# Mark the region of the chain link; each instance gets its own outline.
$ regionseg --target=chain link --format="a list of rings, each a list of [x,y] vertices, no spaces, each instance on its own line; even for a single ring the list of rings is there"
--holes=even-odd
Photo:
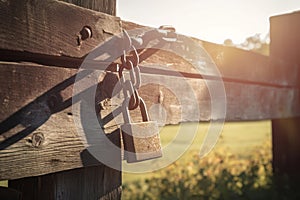
[[[141,85],[141,77],[139,65],[140,61],[140,57],[137,50],[133,44],[134,43],[126,30],[123,30],[123,54],[121,57],[121,65],[117,67],[119,76],[123,90],[124,98],[130,98],[128,108],[129,110],[133,110],[140,106],[140,102],[144,100],[139,96],[138,90]],[[168,26],[162,26],[153,32],[147,34],[142,38],[142,42],[149,42],[153,34],[157,38],[160,34],[161,40],[165,40],[161,43],[176,41],[177,37],[175,32],[175,28]],[[130,79],[126,81],[123,75],[124,68],[129,71]],[[146,52],[147,56],[149,56],[154,52]]]
[[[138,53],[136,49],[132,44],[131,38],[129,36],[127,32],[128,31],[123,30],[124,37],[126,38],[128,46],[124,46],[123,54],[121,57],[121,66],[118,66],[118,72],[120,80],[123,90],[124,98],[130,98],[128,106],[129,110],[133,110],[140,106],[140,101],[143,99],[139,96],[138,89],[140,88],[141,84],[141,80],[140,69],[138,65],[139,63],[139,57]],[[130,78],[129,80],[125,80],[125,78],[123,74],[124,69],[128,70],[129,72]],[[127,48],[131,52],[133,52],[133,56],[128,56],[126,50]]]

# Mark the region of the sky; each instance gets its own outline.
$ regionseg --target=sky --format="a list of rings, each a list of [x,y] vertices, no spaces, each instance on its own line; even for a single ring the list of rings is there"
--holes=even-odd
[[[236,44],[242,43],[247,37],[252,36],[258,33],[263,37],[269,32],[269,17],[276,15],[287,13],[300,10],[300,0],[150,0],[117,0],[117,15],[123,20],[129,21],[152,27],[158,27],[161,25],[172,25],[178,33],[204,40],[217,43],[223,43],[225,39],[230,39]]]

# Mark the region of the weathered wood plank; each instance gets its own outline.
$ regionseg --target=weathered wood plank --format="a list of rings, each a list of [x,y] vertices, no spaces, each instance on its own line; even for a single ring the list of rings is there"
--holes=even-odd
[[[48,173],[82,166],[80,159],[80,153],[84,147],[82,141],[76,136],[71,117],[68,113],[71,113],[70,109],[64,110],[56,115],[51,116],[53,108],[57,108],[56,99],[61,99],[60,91],[65,89],[66,86],[71,86],[67,91],[68,96],[72,95],[72,84],[74,81],[71,77],[77,72],[74,70],[59,68],[55,70],[35,65],[9,64],[2,64],[1,67],[1,119],[1,146],[6,149],[1,151],[1,179],[11,179]],[[44,138],[39,147],[33,143],[35,130]],[[22,166],[18,170],[11,174],[12,166],[18,166]],[[67,128],[62,124],[57,122],[62,121],[71,125]],[[67,141],[66,146],[62,150],[61,142]],[[51,88],[61,83],[63,80],[65,83],[51,90]],[[51,99],[51,95],[53,100],[53,105],[50,109]],[[50,91],[47,95],[43,93]],[[69,152],[67,157],[65,152]],[[5,148],[11,145],[13,145],[9,148]],[[26,162],[23,162],[26,156]],[[14,144],[17,140],[18,143]]]
[[[9,1],[0,1],[0,49],[28,52],[58,56],[83,57],[101,42],[115,34],[120,32],[121,28],[119,18],[98,12],[86,9],[70,4],[59,1],[45,0],[47,1],[25,1],[9,0]],[[84,38],[81,32],[84,27],[89,27],[92,33],[91,38]]]
[[[53,67],[21,63],[1,63],[0,68],[0,103],[1,107],[0,112],[0,148],[0,179],[12,179],[30,176],[34,176],[96,164],[85,152],[86,142],[77,131],[73,119],[73,114],[71,109],[73,86],[77,70],[58,67]],[[151,115],[162,124],[175,124],[180,122],[191,121],[209,120],[216,117],[211,116],[211,98],[206,83],[214,85],[214,81],[205,81],[201,79],[192,79],[180,77],[163,76],[142,73],[142,80],[144,84],[140,89],[140,94],[145,100]],[[281,88],[224,82],[227,98],[225,104],[227,111],[226,120],[253,120],[295,116],[300,115],[299,100],[299,90],[294,88]],[[108,134],[114,132],[122,122],[120,113],[115,119],[110,110],[101,110],[101,117],[103,126]],[[117,79],[113,73],[104,73],[101,79],[103,84],[100,88],[100,102],[107,101]],[[132,114],[134,120],[138,120],[139,110]],[[118,134],[114,134],[113,139],[118,140]],[[155,106],[160,106],[161,110],[157,110]],[[118,107],[111,107],[112,111]],[[114,126],[109,123],[113,120]],[[83,77],[89,76],[87,72]],[[195,106],[200,108],[198,112]]]
[[[233,47],[229,47],[202,41],[201,43],[213,60],[218,67],[223,77],[235,79],[243,83],[247,83],[247,81],[254,81],[261,84],[272,84],[280,86],[289,86],[294,87],[299,84],[299,80],[297,77],[299,67],[288,61],[284,61],[274,60],[274,64],[272,65],[269,63],[271,62],[268,56],[261,55],[254,52],[244,50]]]
[[[112,35],[120,32],[121,27],[119,18],[102,14],[61,2],[53,1],[47,1],[32,3],[24,1],[19,2],[12,0],[0,3],[1,14],[0,29],[1,27],[0,42],[0,49],[51,55],[59,56],[82,57],[88,53],[101,42]],[[298,67],[289,63],[277,60],[275,68],[270,66],[268,57],[263,56],[247,51],[230,47],[226,47],[195,39],[206,50],[218,67],[223,77],[238,82],[243,82],[252,81],[264,84],[266,83],[290,87],[297,85],[299,81],[295,76],[298,71]],[[147,60],[148,63],[172,64],[173,69],[185,72],[190,72],[196,70],[183,60],[169,53],[164,52],[160,52]],[[85,40],[79,45],[77,40],[81,30],[85,26],[89,26],[92,31],[92,38]],[[139,28],[143,26],[132,23],[122,21],[122,28],[129,29]]]
[[[60,0],[63,1],[68,2],[79,6],[82,7],[105,13],[107,14],[114,15],[115,17],[116,13],[116,0]]]
[[[98,164],[89,154],[85,152],[86,144],[82,137],[78,134],[73,119],[73,115],[71,107],[72,103],[73,84],[77,70],[63,68],[42,66],[33,64],[1,63],[0,68],[1,79],[0,100],[1,104],[0,115],[0,179],[14,179],[23,177],[34,176],[86,166]],[[106,133],[119,146],[119,135],[110,135],[111,131]],[[112,157],[118,164],[118,155]]]
[[[284,118],[280,119],[272,120],[272,133],[273,141],[272,139],[273,146],[272,144],[273,158],[273,168],[275,173],[279,175],[283,175],[288,174],[294,180],[300,176],[299,171],[300,162],[299,139],[300,141],[299,128],[300,118],[298,117],[296,118]]]
[[[300,166],[300,148],[299,144],[300,138],[300,125],[299,127],[300,117],[292,117],[288,118],[283,115],[280,119],[272,120],[272,138],[273,146],[272,144],[273,156],[273,170],[277,177],[288,177],[293,186],[297,187],[300,176],[299,170]],[[283,64],[287,62],[291,63],[290,65],[297,67],[298,71],[293,75],[299,79],[300,75],[300,59],[299,55],[300,47],[300,26],[299,22],[300,18],[300,11],[292,13],[273,17],[270,18],[270,39],[271,37],[270,52],[271,66],[277,69],[278,62]],[[286,71],[290,70],[289,64],[286,66]],[[282,179],[278,179],[278,185],[280,185]],[[298,88],[300,85],[298,81]],[[298,100],[298,105],[300,101]]]
[[[53,174],[49,174],[37,177],[32,177],[9,181],[9,187],[17,190],[22,192],[22,199],[25,200],[51,200],[55,199],[66,200],[72,199],[73,200],[83,200],[81,199],[93,200],[100,199],[98,200],[117,199],[121,199],[121,172],[110,168],[101,164],[100,166],[87,167],[83,168],[70,170]]]
[[[288,62],[295,66],[299,68],[300,63],[299,50],[300,39],[299,35],[300,29],[299,23],[300,15],[300,10],[295,12],[271,17],[270,20],[270,36],[271,40],[270,49],[270,55],[272,63],[280,62],[283,63]]]
[[[218,68],[224,80],[232,82],[251,84],[255,83],[262,85],[280,87],[298,87],[299,81],[297,74],[299,70],[299,66],[295,65],[287,60],[284,60],[272,59],[272,65],[270,65],[269,57],[245,50],[232,47],[228,47],[208,42],[193,38],[207,53]],[[197,73],[197,70],[191,64],[187,63],[184,59],[169,52],[160,51],[143,62],[146,64],[155,63],[168,65],[168,67],[179,72],[193,73]],[[130,22],[122,21],[122,27],[129,30],[139,28],[144,28],[141,25]]]
[[[88,53],[101,42],[108,37],[114,34],[119,33],[121,28],[120,19],[114,17],[91,11],[61,2],[51,1],[46,1],[34,3],[29,3],[24,1],[18,2],[13,0],[0,3],[0,8],[3,12],[0,23],[1,32],[0,41],[0,49],[45,54],[59,56],[82,57]],[[252,81],[264,84],[266,83],[290,87],[297,85],[299,81],[295,76],[298,70],[298,67],[286,62],[276,61],[276,69],[270,66],[268,57],[263,56],[247,51],[230,47],[226,47],[195,39],[206,50],[218,67],[223,77],[238,82],[243,82]],[[171,67],[179,71],[188,72],[194,71],[193,67],[188,64],[182,59],[178,58],[172,54],[164,52],[160,52],[145,61],[149,63],[171,64]],[[84,26],[89,26],[92,30],[93,37],[84,41],[78,46],[78,36]],[[143,26],[132,23],[122,21],[122,28],[129,29],[139,28]],[[72,19],[72,23],[68,22]]]
[[[2,63],[0,67],[1,83],[0,96],[1,100],[0,119],[1,141],[0,146],[4,148],[0,152],[0,179],[10,179],[43,174],[90,165],[96,163],[89,163],[88,158],[84,158],[85,142],[77,132],[74,122],[71,108],[72,88],[77,70],[57,67],[50,67],[31,64]],[[154,104],[159,104],[166,112],[166,118],[164,122],[163,112],[152,112],[158,121],[165,124],[173,124],[183,121],[211,120],[211,100],[205,81],[201,79],[182,79],[182,77],[172,77],[142,74],[142,79],[144,84],[140,90],[140,94],[146,101],[150,114]],[[274,118],[285,116],[299,115],[299,105],[295,103],[299,97],[299,90],[291,88],[275,88],[256,85],[225,83],[227,99],[227,113],[226,120],[252,120]],[[139,111],[134,111],[133,116],[134,120],[138,120]],[[200,118],[195,111],[195,105],[199,106]],[[108,122],[112,120],[103,115],[103,120]],[[190,98],[191,91],[195,95],[195,99]],[[119,122],[116,116],[117,125],[122,123],[122,118]],[[110,96],[104,95],[102,101]],[[110,85],[113,78],[109,78]],[[22,163],[22,168],[17,167]],[[109,134],[115,130],[109,130]],[[109,90],[103,93],[108,94]]]
[[[175,124],[180,122],[197,121],[205,121],[215,118],[211,115],[212,105],[211,91],[208,90],[208,85],[213,85],[219,83],[216,81],[205,81],[202,79],[184,79],[181,77],[168,77],[142,74],[142,79],[145,85],[142,86],[139,91],[140,94],[146,101],[149,111],[153,105],[155,109],[153,120],[165,120],[164,124]],[[300,108],[298,104],[300,97],[300,90],[293,88],[280,88],[238,83],[224,82],[225,102],[222,102],[222,98],[221,94],[215,96],[220,97],[214,101],[223,104],[227,108],[226,120],[231,121],[258,120],[273,119],[283,117],[297,116],[300,115]],[[139,110],[133,113],[134,117],[140,116]],[[165,114],[159,112],[158,106],[165,110]],[[215,89],[214,87],[209,89]]]

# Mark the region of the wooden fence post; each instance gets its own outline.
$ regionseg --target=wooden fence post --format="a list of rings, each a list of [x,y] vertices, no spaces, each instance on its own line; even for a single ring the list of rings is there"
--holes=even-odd
[[[300,65],[300,58],[299,54],[300,50],[300,26],[299,22],[300,18],[300,12],[293,13],[270,18],[271,25],[270,34],[271,38],[270,53],[270,62],[276,73],[278,66],[284,66],[287,71],[294,67],[298,67],[298,73],[294,74],[295,77],[286,77],[291,79],[295,78],[297,81],[295,85],[298,89],[299,93]],[[273,167],[275,175],[288,175],[289,178],[295,180],[300,177],[300,126],[300,117],[292,117],[294,118],[276,119],[272,120],[273,153]],[[294,109],[291,104],[291,110]]]
[[[68,161],[60,159],[58,153],[54,156],[53,153],[48,154],[48,157],[57,157],[56,160],[52,159],[54,168],[52,169],[44,169],[46,173],[39,172],[40,176],[27,177],[23,174],[19,174],[22,178],[9,180],[8,185],[11,190],[6,190],[0,195],[13,195],[22,196],[22,200],[72,200],[76,200],[121,199],[121,172],[104,165],[96,160],[85,150],[82,152],[79,151],[83,144],[79,142],[78,149],[71,157],[78,157],[79,152],[82,157],[80,165],[76,160],[71,161],[75,163],[74,168],[79,165],[82,168],[79,168],[63,171],[47,174],[48,171],[54,170],[56,161],[56,165],[60,165],[63,170],[63,166],[67,165]],[[116,5],[116,0],[89,0],[85,1],[67,1],[83,7],[106,13],[106,14],[115,15]],[[64,13],[59,12],[59,9],[64,10],[66,16],[69,16],[70,12],[80,13],[85,14],[83,10],[64,4],[64,3],[45,1],[45,5],[48,3],[54,3],[50,6],[57,6],[58,9],[54,11],[63,15]],[[23,2],[17,2],[21,5],[11,5],[2,1],[1,8],[9,9],[10,6],[16,9],[24,5],[29,7],[38,8],[36,13],[45,8],[41,6],[42,3],[31,4]],[[19,60],[31,58],[23,54],[15,51],[12,57],[9,61],[18,61],[14,59],[20,55]],[[94,37],[101,41],[101,35],[97,31],[103,33],[101,29],[97,30],[94,26]],[[120,139],[119,135],[113,135],[111,138],[116,145],[120,145]],[[57,135],[62,134],[67,135],[72,128],[70,125],[70,130],[57,131]],[[42,60],[45,58],[37,56],[36,61],[42,63],[46,63],[50,60]],[[25,94],[21,91],[13,90],[12,93],[20,97]],[[33,52],[31,56],[34,57],[37,50],[42,55],[38,47],[32,46]],[[31,163],[34,167],[43,170],[43,164]],[[23,37],[26,38],[27,34],[20,34],[12,40],[18,40]],[[72,37],[68,37],[68,41],[76,41],[76,35],[71,33]],[[96,19],[82,16],[86,22],[91,22]],[[116,159],[119,165],[121,165],[121,150]],[[79,51],[75,49],[76,53],[86,54],[87,49],[83,49]],[[43,86],[49,86],[55,82],[53,77],[51,81]],[[24,167],[22,161],[18,167],[21,169]],[[33,18],[36,15],[31,13],[27,15]],[[99,23],[100,28],[104,28],[105,22],[103,24]],[[11,194],[7,192],[14,191],[13,188],[18,192]],[[70,73],[66,71],[62,74],[67,76]],[[77,22],[72,24],[80,23],[82,27],[85,23],[73,21]],[[72,85],[72,77],[67,84]],[[64,23],[62,19],[58,18],[59,23]],[[3,25],[6,19],[1,21],[0,25]],[[115,23],[108,24],[112,27],[116,25]],[[36,77],[38,73],[33,73],[32,76]],[[4,95],[5,91],[1,90],[1,95]],[[93,16],[89,13],[87,12],[86,16]],[[45,54],[50,53],[49,58],[53,52],[50,51]],[[68,25],[68,28],[72,29],[72,25]],[[104,21],[110,19],[109,15]],[[31,27],[36,28],[35,23]],[[41,71],[47,67],[44,65]],[[12,35],[6,34],[7,38]],[[71,64],[76,66],[72,60]],[[21,81],[20,78],[14,81]],[[3,59],[8,59],[4,55]],[[72,115],[71,110],[68,115]],[[69,124],[65,121],[61,123]],[[54,58],[58,61],[59,57]],[[35,84],[40,83],[37,80]],[[1,65],[2,69],[6,68]],[[14,26],[18,24],[10,24]],[[52,129],[56,129],[55,125]],[[4,52],[9,50],[4,49]],[[55,71],[55,68],[50,71]],[[5,16],[9,18],[11,16]],[[63,70],[63,67],[59,68]],[[15,101],[13,104],[17,104]],[[9,127],[5,126],[5,129]],[[63,146],[63,140],[61,145]],[[33,85],[33,87],[38,88]]]
[[[287,174],[291,178],[299,177],[300,173],[299,171],[300,165],[300,149],[299,145],[300,137],[299,133],[300,127],[300,117],[295,118],[277,119],[272,120],[272,133],[273,143],[272,141],[273,147],[273,166],[274,172],[278,175],[282,175]]]
[[[15,180],[9,181],[9,187],[17,190],[22,192],[22,199],[25,200],[55,200],[92,200],[121,199],[121,179],[120,172],[116,170],[110,168],[104,165],[97,165],[99,166],[88,167],[76,169],[40,176],[35,177],[31,177]]]

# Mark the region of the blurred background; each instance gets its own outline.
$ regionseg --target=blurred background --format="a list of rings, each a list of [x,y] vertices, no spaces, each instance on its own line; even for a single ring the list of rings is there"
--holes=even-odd
[[[200,147],[208,127],[208,123],[200,123],[197,136],[188,151],[176,162],[164,169],[152,173],[142,174],[123,173],[123,199],[268,199],[300,199],[300,194],[292,185],[287,177],[280,178],[280,185],[273,174],[272,165],[272,134],[271,121],[253,121],[251,122],[226,122],[217,145],[210,154],[202,159],[198,156]],[[152,27],[158,27],[165,24],[174,26],[177,32],[189,36],[195,37],[202,40],[255,52],[269,57],[270,33],[270,27],[269,18],[276,15],[295,11],[300,9],[300,1],[296,0],[279,1],[269,0],[246,0],[242,1],[236,0],[220,1],[222,0],[202,1],[185,0],[185,1],[172,0],[161,1],[155,0],[150,2],[134,0],[130,1],[117,1],[117,15],[124,20]],[[160,134],[163,146],[167,144],[174,136],[178,129],[179,125],[170,125],[164,127]],[[198,126],[194,123],[186,123],[181,126]],[[182,145],[179,141],[177,145]]]

